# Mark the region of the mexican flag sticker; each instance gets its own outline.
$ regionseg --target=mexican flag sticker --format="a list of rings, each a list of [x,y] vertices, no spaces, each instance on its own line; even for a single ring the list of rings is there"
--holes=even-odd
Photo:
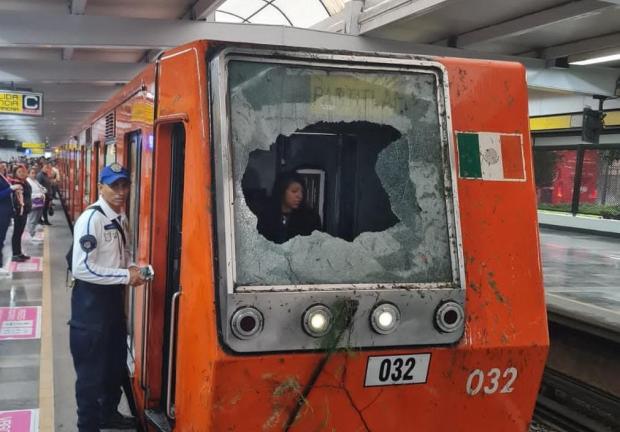
[[[497,181],[525,181],[525,168],[523,150],[523,140],[521,134],[509,134],[486,132],[456,132],[458,149],[459,177],[464,178]]]

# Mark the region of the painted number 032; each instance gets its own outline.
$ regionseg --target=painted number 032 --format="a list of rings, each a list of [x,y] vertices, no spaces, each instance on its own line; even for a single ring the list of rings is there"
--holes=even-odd
[[[466,384],[466,391],[468,395],[473,396],[478,394],[482,391],[485,394],[494,394],[499,390],[500,393],[511,393],[513,390],[513,386],[518,374],[516,367],[510,367],[502,371],[498,368],[492,368],[486,373],[480,369],[476,369],[469,374]]]

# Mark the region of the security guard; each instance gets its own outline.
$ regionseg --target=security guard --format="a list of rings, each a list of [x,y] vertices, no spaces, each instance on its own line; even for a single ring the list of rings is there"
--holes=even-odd
[[[116,162],[101,170],[99,182],[100,199],[83,212],[75,223],[72,262],[72,271],[76,282],[72,292],[70,330],[70,347],[77,376],[76,389],[78,428],[80,432],[96,432],[105,428],[126,429],[135,427],[135,418],[122,416],[117,410],[121,395],[121,385],[126,366],[126,339],[127,333],[124,312],[124,289],[126,285],[139,285],[144,282],[138,267],[131,263],[127,220],[122,209],[126,202],[130,185],[129,172]]]

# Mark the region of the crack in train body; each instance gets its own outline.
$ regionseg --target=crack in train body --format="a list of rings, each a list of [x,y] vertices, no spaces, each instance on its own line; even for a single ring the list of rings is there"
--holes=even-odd
[[[548,349],[548,340],[540,261],[524,67],[518,64],[492,61],[321,51],[200,41],[167,52],[110,100],[61,151],[63,175],[62,199],[71,220],[96,198],[97,174],[102,167],[115,160],[129,167],[133,185],[126,210],[131,224],[136,263],[152,263],[157,277],[147,285],[127,289],[128,348],[133,393],[143,427],[149,430],[202,431],[475,431],[523,431],[528,429]],[[285,190],[277,187],[286,176],[302,190],[292,212],[285,212]]]

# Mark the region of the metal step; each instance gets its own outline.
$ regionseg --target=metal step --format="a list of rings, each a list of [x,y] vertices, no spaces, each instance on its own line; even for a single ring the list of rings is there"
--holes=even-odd
[[[172,432],[172,428],[167,417],[164,412],[156,410],[147,409],[145,412],[145,416],[148,422],[153,426],[160,432]]]

